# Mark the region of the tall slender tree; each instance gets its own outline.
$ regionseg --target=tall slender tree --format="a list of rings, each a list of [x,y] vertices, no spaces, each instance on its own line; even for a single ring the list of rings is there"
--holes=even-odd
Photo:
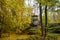
[[[42,31],[44,34],[43,34],[43,39],[42,40],[45,40],[47,34],[47,22],[49,21],[47,20],[48,18],[47,18],[47,13],[48,11],[47,11],[48,10],[47,7],[50,7],[52,3],[52,5],[55,5],[57,1],[57,0],[38,0],[39,5],[41,3],[41,5],[45,6],[45,12],[44,13],[45,13],[45,26],[44,27],[41,26],[42,27]],[[40,20],[42,19],[41,14],[40,14]],[[40,13],[41,13],[41,10],[40,10]],[[40,9],[42,8],[40,7]],[[41,22],[42,23],[42,22]],[[42,25],[42,24],[41,24]],[[44,30],[43,30],[44,29]],[[44,32],[43,31],[44,31]]]
[[[41,3],[39,3],[40,11],[40,19],[41,31],[41,35],[43,38],[43,28],[42,17],[42,7]]]

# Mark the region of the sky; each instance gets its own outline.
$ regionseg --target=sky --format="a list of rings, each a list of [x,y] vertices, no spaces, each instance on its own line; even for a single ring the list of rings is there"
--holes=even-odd
[[[39,5],[35,4],[36,3],[35,0],[26,0],[25,2],[27,7],[29,4],[32,8],[33,6],[33,13],[36,13],[34,14],[39,15],[40,11],[39,13]],[[55,8],[55,10],[56,10],[60,9],[60,8]],[[59,1],[60,1],[60,0],[59,0]]]
[[[30,5],[33,9],[33,13],[35,13],[35,15],[39,15],[39,6],[36,4],[34,3],[38,3],[34,0],[27,0],[25,1],[26,5],[24,6],[26,6]]]

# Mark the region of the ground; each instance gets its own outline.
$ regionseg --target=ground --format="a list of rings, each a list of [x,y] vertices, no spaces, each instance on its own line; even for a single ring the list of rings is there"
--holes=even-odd
[[[0,38],[0,40],[16,40],[21,39],[25,39],[30,37],[30,35],[19,35],[15,34],[11,34],[9,35],[11,36],[7,37]],[[60,40],[60,35],[58,35],[57,38],[57,40]]]
[[[9,35],[11,36],[7,37],[0,38],[0,40],[15,40],[19,38],[20,39],[24,39],[30,36],[28,35],[19,35],[15,34],[11,34]]]

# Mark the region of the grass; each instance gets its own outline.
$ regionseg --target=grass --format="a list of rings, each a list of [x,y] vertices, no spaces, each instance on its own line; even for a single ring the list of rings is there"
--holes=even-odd
[[[27,38],[31,39],[36,37],[33,36],[35,35],[22,35],[14,34],[15,33],[11,34],[7,37],[8,36],[0,38],[0,40],[16,40],[25,39],[29,40]],[[60,40],[60,34],[52,34],[54,33],[50,34],[52,33],[48,34],[53,37],[57,37],[57,40]]]
[[[0,38],[0,40],[20,40],[20,39],[35,40],[34,38],[37,38],[38,39],[37,37],[35,37],[34,35],[28,35],[25,32],[24,35],[19,35],[20,34],[10,33],[10,34],[8,34],[6,33],[5,35],[3,34],[3,37],[2,38]],[[55,34],[55,33],[48,33],[49,35],[53,37],[57,37],[57,40],[60,40],[60,34]],[[40,28],[37,28],[37,32],[40,32],[38,35],[40,35],[41,31],[40,31]],[[39,37],[40,38],[40,36]],[[7,35],[7,36],[6,35]],[[6,36],[6,37],[5,37]],[[29,38],[29,39],[28,39]],[[32,39],[33,38],[33,39]]]

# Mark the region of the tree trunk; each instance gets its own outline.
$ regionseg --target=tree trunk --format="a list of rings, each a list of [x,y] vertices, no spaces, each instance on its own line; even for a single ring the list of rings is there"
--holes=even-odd
[[[1,34],[1,32],[2,30],[0,28],[0,39],[1,37],[2,32]]]
[[[47,36],[47,30],[48,32],[47,27],[47,4],[45,7],[45,39]]]
[[[41,3],[39,4],[40,10],[40,20],[41,32],[41,40],[44,40],[44,32],[43,27],[42,16],[42,7]]]

